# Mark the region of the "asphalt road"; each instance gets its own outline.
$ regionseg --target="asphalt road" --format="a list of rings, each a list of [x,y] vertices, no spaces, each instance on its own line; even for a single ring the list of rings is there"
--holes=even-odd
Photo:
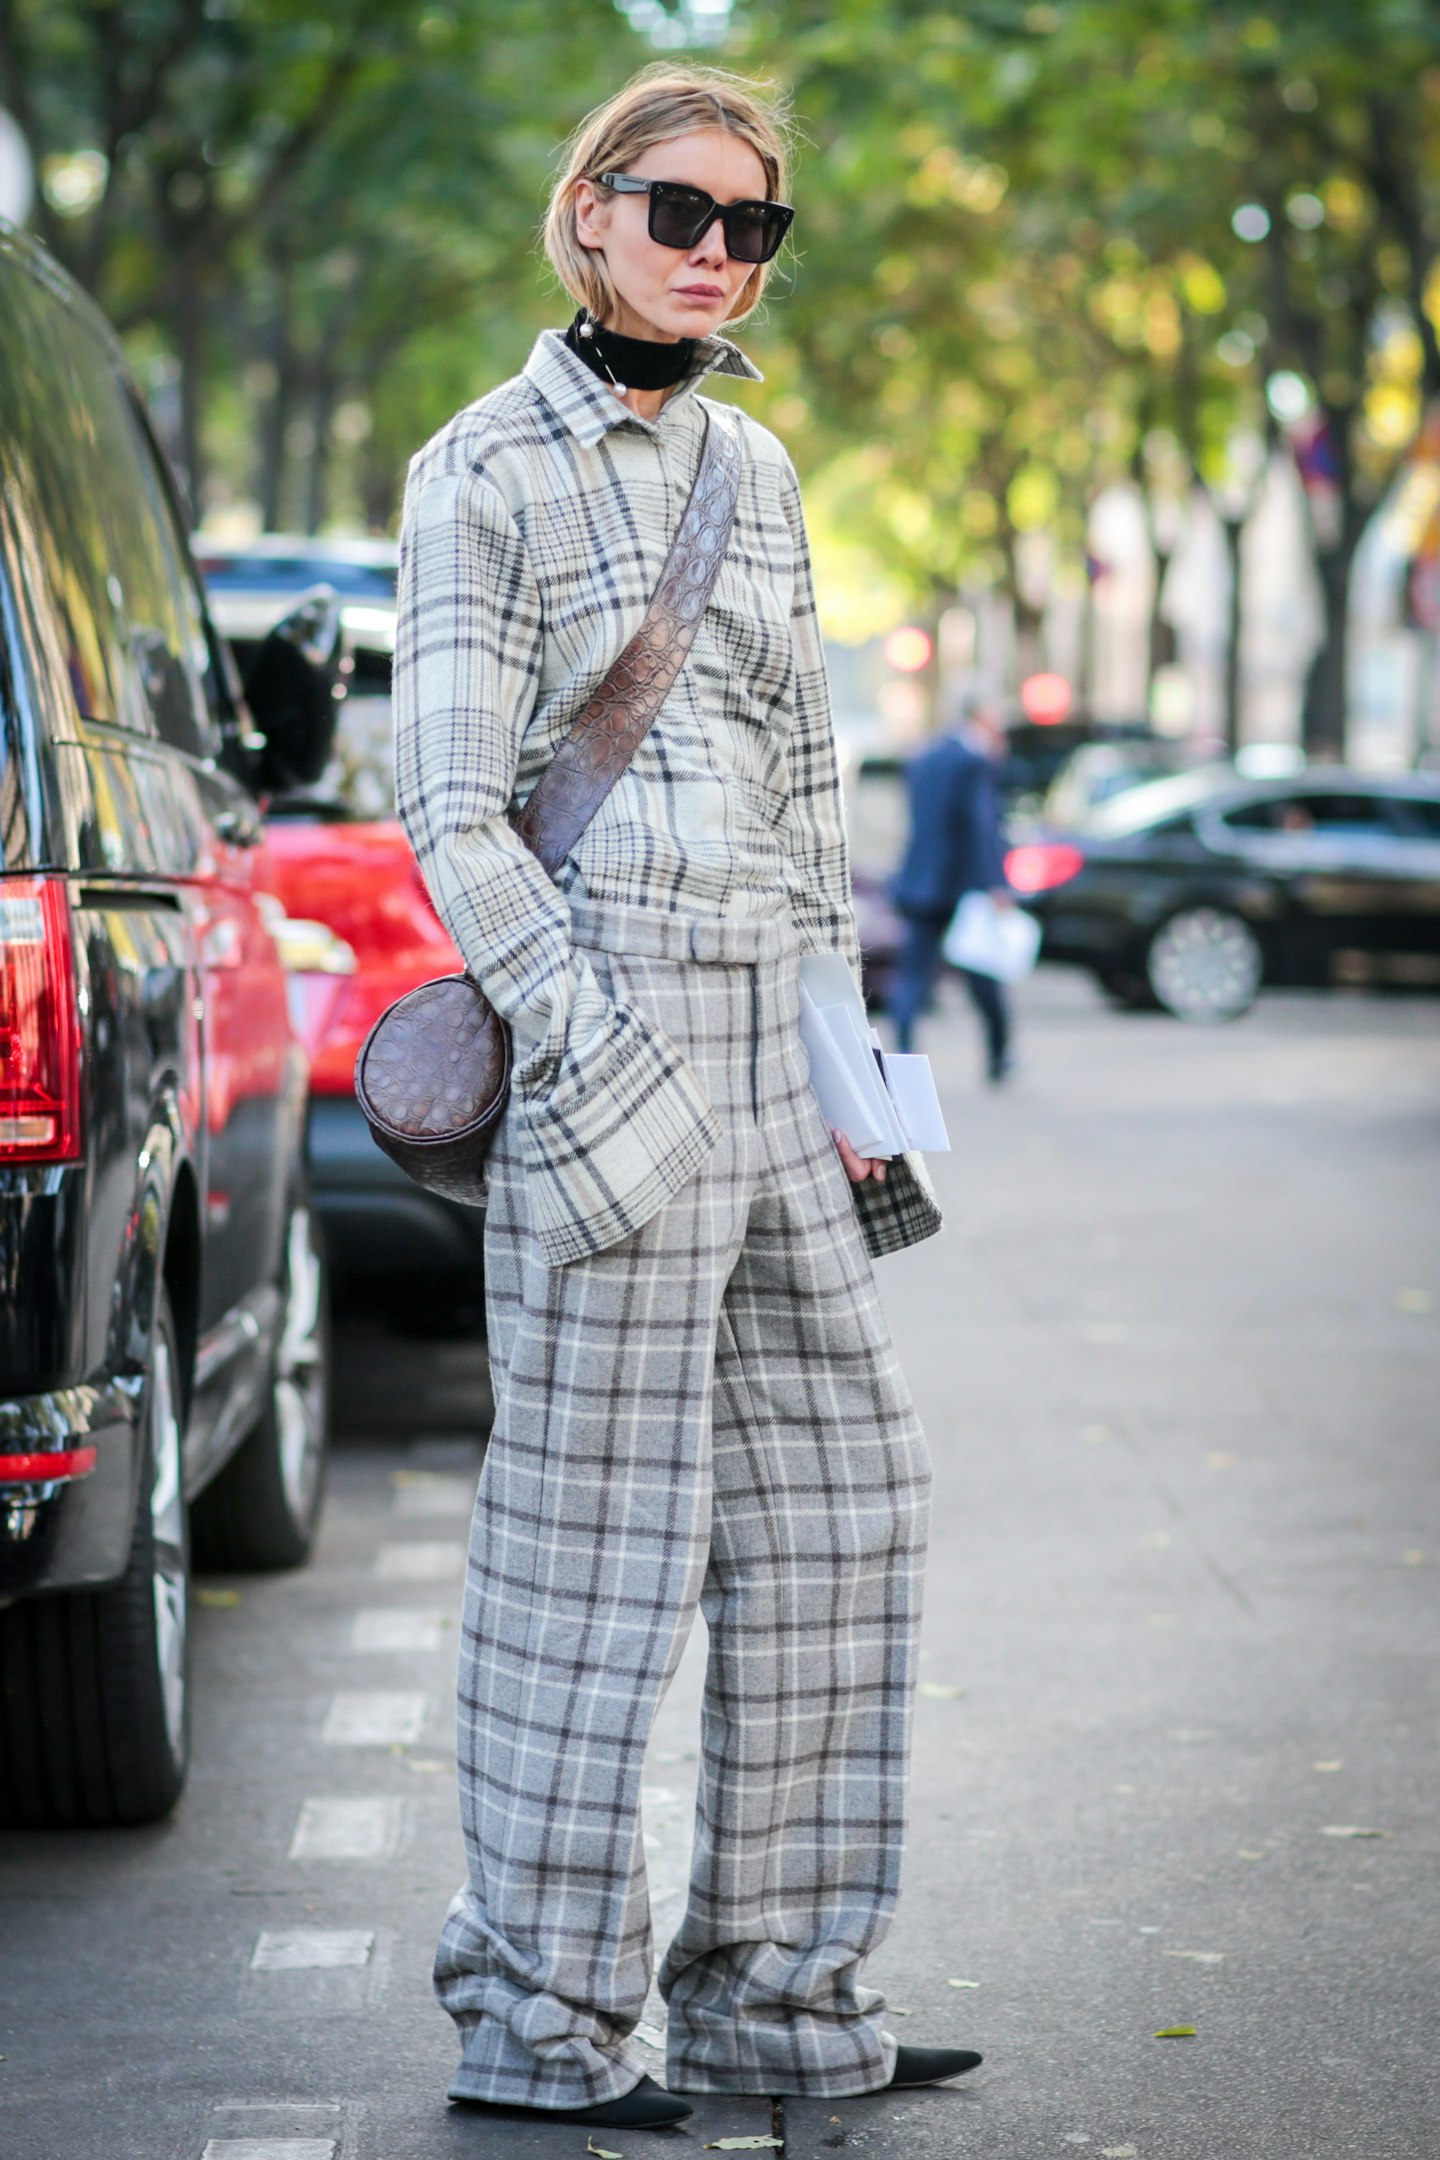
[[[1221,1032],[1108,1013],[1082,983],[1050,976],[1028,989],[1016,1084],[984,1092],[969,1017],[956,1006],[932,1030],[957,1151],[938,1163],[948,1238],[883,1266],[887,1302],[937,1459],[937,1508],[905,1902],[873,1970],[903,2039],[980,2045],[985,2067],[947,2092],[783,2107],[787,2158],[1062,2160],[1435,2160],[1440,2148],[1437,1590],[1440,1408],[1440,1004],[1280,997]],[[196,1768],[172,1823],[126,1836],[10,1836],[0,1854],[0,2154],[22,2160],[426,2160],[586,2153],[583,2130],[486,2124],[445,2109],[452,2040],[427,1991],[434,1932],[461,1871],[449,1712],[460,1562],[484,1419],[483,1357],[472,1347],[392,1339],[371,1315],[339,1333],[343,1428],[319,1559],[299,1575],[207,1581],[198,1615]],[[703,1642],[694,1642],[656,1730],[646,1811],[656,1925],[662,1939],[682,1903]],[[719,2101],[678,2134],[594,2138],[634,2160],[777,2132],[769,2104]]]

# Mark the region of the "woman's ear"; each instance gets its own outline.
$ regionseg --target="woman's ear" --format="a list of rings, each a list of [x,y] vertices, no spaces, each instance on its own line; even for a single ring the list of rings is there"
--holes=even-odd
[[[575,191],[575,231],[580,245],[590,249],[603,249],[606,205],[602,205],[592,181],[587,178],[577,180]]]

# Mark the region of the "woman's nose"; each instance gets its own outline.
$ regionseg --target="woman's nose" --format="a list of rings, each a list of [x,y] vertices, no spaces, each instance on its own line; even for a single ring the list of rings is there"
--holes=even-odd
[[[722,219],[718,213],[696,244],[691,253],[721,267],[728,258]]]

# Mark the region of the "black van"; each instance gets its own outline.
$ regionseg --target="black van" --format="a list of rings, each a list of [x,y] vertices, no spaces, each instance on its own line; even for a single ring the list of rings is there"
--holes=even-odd
[[[333,596],[313,595],[260,649],[246,702],[208,618],[172,486],[110,331],[89,302],[33,241],[0,223],[0,1822],[16,1825],[136,1823],[163,1815],[181,1791],[188,1748],[187,1596],[192,1532],[197,1559],[237,1567],[295,1565],[316,1530],[326,1429],[326,1281],[303,1178],[306,1066],[289,1022],[286,973],[250,865],[262,828],[253,786],[319,772],[334,730],[339,624]]]

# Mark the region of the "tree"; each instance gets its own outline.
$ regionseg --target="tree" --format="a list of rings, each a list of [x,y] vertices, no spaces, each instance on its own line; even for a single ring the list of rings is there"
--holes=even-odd
[[[258,443],[258,483],[268,512],[286,502],[306,522],[323,512],[335,414],[349,398],[354,422],[378,437],[390,375],[403,368],[412,407],[403,442],[384,442],[398,468],[454,387],[442,363],[439,400],[431,396],[423,348],[433,334],[443,354],[466,325],[475,369],[452,402],[473,391],[497,347],[511,360],[524,337],[531,234],[547,157],[556,135],[640,56],[640,43],[618,12],[580,0],[550,0],[538,11],[517,0],[344,0],[320,14],[291,0],[0,0],[0,91],[35,148],[47,189],[39,214],[42,236],[109,313],[140,358],[170,359],[178,370],[178,452],[197,504],[203,499],[218,407],[239,414],[242,462]],[[379,485],[377,439],[370,475],[371,509],[389,514],[393,490]],[[299,465],[307,484],[287,490],[287,469]]]

